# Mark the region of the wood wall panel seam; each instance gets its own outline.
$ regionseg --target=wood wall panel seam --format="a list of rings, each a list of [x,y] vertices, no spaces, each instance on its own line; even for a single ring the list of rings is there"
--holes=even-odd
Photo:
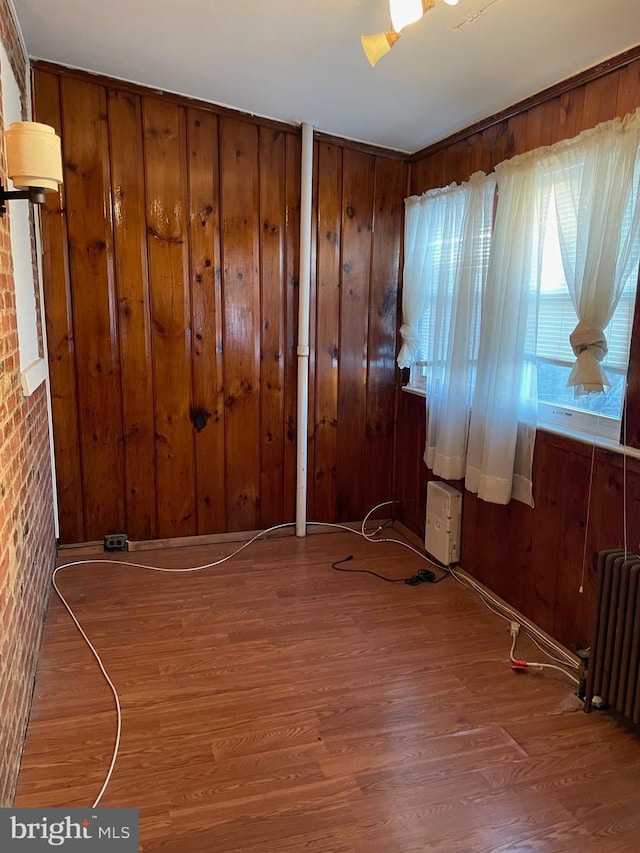
[[[147,236],[151,287],[150,300],[153,328],[155,386],[160,392],[155,396],[158,536],[194,535],[196,529],[194,441],[189,416],[192,395],[191,342],[191,315],[189,285],[189,237],[187,224],[186,171],[186,122],[183,108],[146,98],[143,103],[147,210]]]
[[[198,532],[223,532],[226,527],[226,508],[224,494],[225,473],[224,418],[224,379],[221,348],[222,332],[220,233],[218,120],[215,115],[190,108],[187,113],[188,123],[187,143],[188,153],[190,260],[193,384],[190,419],[193,426],[196,478],[196,527]]]
[[[260,329],[261,341],[260,364],[260,437],[261,449],[259,503],[260,526],[267,527],[279,523],[283,517],[284,499],[283,491],[284,447],[279,438],[284,432],[284,249],[286,222],[286,140],[284,135],[267,129],[259,129],[260,240],[260,292],[261,300]]]
[[[109,149],[106,122],[106,91],[94,84],[68,80],[63,82],[61,103],[66,162],[65,176],[73,308],[76,374],[85,378],[77,384],[81,424],[80,449],[83,483],[85,535],[91,539],[122,528],[124,521],[124,500],[118,484],[123,474],[120,359],[117,346],[118,328],[114,289],[113,227],[110,189]]]
[[[153,537],[156,531],[156,491],[154,441],[154,398],[151,344],[151,320],[149,310],[149,282],[144,203],[144,155],[142,141],[142,106],[139,97],[110,90],[108,94],[108,107],[114,211],[114,246],[119,322],[124,460],[124,483],[126,519],[122,532],[148,533]],[[118,143],[123,137],[131,140],[126,149]]]
[[[367,511],[365,494],[366,472],[366,441],[354,447],[351,435],[366,435],[366,401],[367,341],[369,322],[367,311],[369,303],[370,282],[369,278],[372,243],[373,185],[375,158],[371,155],[346,149],[343,156],[343,177],[340,330],[340,347],[338,403],[337,480],[337,502],[338,516],[342,518],[363,518]]]
[[[260,351],[259,236],[259,175],[258,130],[233,119],[225,118],[221,122],[221,152],[228,167],[222,172],[221,192],[223,219],[223,257],[225,305],[225,387],[226,391],[225,444],[228,462],[227,471],[227,516],[229,529],[255,529],[259,505],[260,439],[260,408],[259,403]]]

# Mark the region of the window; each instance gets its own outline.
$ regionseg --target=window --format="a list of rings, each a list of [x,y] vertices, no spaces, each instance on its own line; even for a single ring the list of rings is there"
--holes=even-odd
[[[434,338],[437,323],[440,327],[448,325],[451,314],[453,295],[453,272],[455,265],[453,256],[450,252],[446,259],[438,258],[442,270],[442,277],[449,281],[448,291],[449,301],[439,307],[435,290],[428,302],[425,311],[420,319],[418,326],[420,345],[416,360],[410,367],[409,388],[422,392],[426,392],[426,381],[430,365],[428,357],[428,342]],[[474,257],[471,274],[474,280],[478,309],[480,302],[483,273],[487,269],[491,236],[491,228],[486,227],[477,243],[478,254]],[[479,335],[480,314],[478,310],[473,319],[472,330],[470,338],[470,350],[476,354],[472,357],[477,361],[477,346]],[[459,237],[452,243],[459,244]]]
[[[538,425],[562,432],[595,436],[618,443],[624,397],[638,276],[638,264],[633,267],[625,282],[620,299],[612,319],[605,331],[609,350],[602,364],[612,386],[603,394],[592,394],[575,397],[574,389],[565,384],[576,360],[569,339],[578,321],[564,273],[556,215],[555,196],[551,190],[545,224],[541,282],[537,321],[537,341],[527,341],[528,361],[536,364],[537,382]],[[438,309],[434,300],[430,299],[418,325],[421,344],[415,361],[410,368],[409,389],[425,393],[430,364],[428,360],[428,341],[433,338]],[[488,264],[490,237],[487,233],[484,245],[485,250],[477,263]],[[631,216],[632,198],[626,214],[627,221]]]
[[[539,425],[559,430],[587,434],[618,441],[624,397],[638,273],[637,267],[627,278],[614,316],[605,331],[609,351],[602,363],[611,386],[604,394],[595,394],[576,397],[573,389],[566,384],[575,360],[569,337],[578,322],[564,273],[556,217],[555,199],[552,194],[549,205],[545,231],[535,359],[537,367],[538,415]]]
[[[497,165],[494,176],[476,172],[464,186],[454,184],[406,199],[402,345],[397,365],[412,368],[412,386],[426,388],[428,413],[424,463],[444,479],[465,479],[465,487],[487,501],[504,504],[515,498],[533,507],[532,467],[536,425],[551,425],[566,433],[590,435],[618,443],[634,301],[640,260],[640,109],[622,119],[613,120],[556,145],[525,153]]]

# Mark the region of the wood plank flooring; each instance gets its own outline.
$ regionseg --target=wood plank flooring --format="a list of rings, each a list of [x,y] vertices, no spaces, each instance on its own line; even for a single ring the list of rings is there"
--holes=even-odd
[[[600,712],[584,714],[573,684],[558,673],[517,675],[509,668],[509,627],[452,578],[435,585],[387,584],[369,575],[337,573],[330,562],[355,554],[347,568],[367,568],[401,578],[423,567],[418,558],[394,544],[371,544],[347,532],[260,541],[219,567],[180,576],[98,563],[65,569],[58,581],[118,688],[123,712],[122,744],[114,775],[100,805],[139,807],[141,850],[174,853],[382,853],[514,851],[637,851],[640,826],[640,735]],[[90,806],[100,790],[111,756],[116,724],[112,696],[80,635],[54,594],[49,606],[33,705],[16,797],[17,806]],[[205,563],[231,551],[227,544],[127,554],[125,560],[177,567]],[[541,658],[524,637],[517,647],[523,657]]]

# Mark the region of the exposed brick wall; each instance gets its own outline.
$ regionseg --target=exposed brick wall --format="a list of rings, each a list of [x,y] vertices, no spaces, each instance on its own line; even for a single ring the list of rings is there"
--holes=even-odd
[[[14,285],[9,226],[9,216],[0,219],[0,807],[12,804],[33,687],[45,609],[50,587],[49,578],[56,559],[46,397],[44,384],[29,398],[23,398],[21,386]],[[18,81],[25,81],[26,63],[6,0],[0,0],[0,36]],[[5,185],[6,165],[2,158],[0,170]]]

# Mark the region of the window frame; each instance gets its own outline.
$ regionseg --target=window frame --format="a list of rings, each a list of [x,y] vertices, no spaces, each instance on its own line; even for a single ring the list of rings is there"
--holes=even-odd
[[[39,269],[37,280],[34,268],[34,242],[36,251],[36,258],[39,259],[38,235],[40,231],[36,228],[35,211],[32,215],[31,204],[19,203],[11,207],[8,215],[17,323],[20,372],[23,396],[30,397],[48,378],[48,365],[44,353],[44,342],[39,332],[39,299],[42,307],[41,276]],[[14,121],[23,120],[20,88],[4,46],[0,44],[0,76],[2,83],[2,102],[5,127]],[[27,83],[26,98],[29,103],[30,95]]]
[[[638,296],[640,285],[640,267],[633,296],[628,297],[634,299],[627,364],[625,369],[605,364],[605,372],[625,376],[625,389],[621,403],[621,413],[619,419],[607,415],[588,411],[565,404],[537,400],[537,413],[536,428],[600,445],[609,449],[624,450],[634,446],[626,443],[624,433],[630,434],[626,423],[629,391],[628,376],[633,352],[637,350],[640,361],[640,311]],[[419,359],[410,366],[408,382],[402,387],[408,392],[427,397],[426,375],[423,369],[429,362]],[[536,360],[570,367],[572,362],[562,357],[556,358],[536,354]],[[640,448],[640,400],[636,418],[637,428],[631,434],[638,437],[636,447]],[[426,311],[419,323],[420,332],[424,331]],[[640,397],[640,376],[638,376],[638,394]],[[548,295],[552,300],[556,295],[551,291]],[[634,337],[637,344],[634,350]]]

